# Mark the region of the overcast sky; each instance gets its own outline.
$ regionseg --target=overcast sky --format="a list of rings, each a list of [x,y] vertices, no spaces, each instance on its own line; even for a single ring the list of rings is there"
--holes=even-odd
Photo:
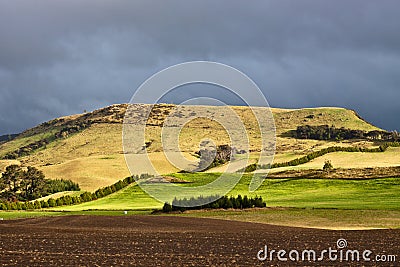
[[[284,1],[156,1],[84,0],[46,1],[0,0],[0,134],[15,133],[55,117],[88,111],[115,103],[125,103],[129,101],[136,88],[151,75],[171,65],[191,60],[209,60],[228,64],[244,72],[256,82],[265,94],[272,107],[288,107],[339,106],[354,109],[362,116],[376,125],[389,130],[400,129],[399,115],[400,111],[400,1],[350,1]]]

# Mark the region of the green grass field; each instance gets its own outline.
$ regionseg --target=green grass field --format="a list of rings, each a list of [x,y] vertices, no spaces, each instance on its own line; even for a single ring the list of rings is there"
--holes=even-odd
[[[244,175],[238,185],[228,194],[235,195],[239,194],[252,196],[257,195],[262,196],[268,206],[277,207],[275,206],[305,208],[327,208],[350,209],[387,209],[400,210],[400,179],[394,178],[382,179],[360,180],[318,179],[266,179],[259,189],[253,193],[249,193],[248,186],[252,175]],[[195,184],[204,184],[210,182],[214,177],[205,175],[191,174],[187,174],[183,175],[179,174],[178,178],[195,181],[198,180]]]
[[[109,211],[69,211],[71,212],[63,211],[0,211],[0,218],[5,220],[14,219],[18,219],[38,217],[50,216],[54,216],[77,215],[87,215],[110,216],[120,216],[125,214],[121,211],[115,211],[111,210]],[[134,211],[129,211],[126,215],[150,215],[150,210],[136,210]]]
[[[227,210],[201,211],[189,211],[178,216],[187,216],[206,217],[293,226],[333,229],[360,229],[383,228],[400,228],[400,179],[394,178],[360,180],[322,179],[266,179],[260,188],[255,193],[249,193],[248,185],[251,178],[251,174],[246,174],[228,195],[235,195],[262,196],[267,204],[267,209],[259,209],[239,211]],[[163,203],[158,202],[149,196],[135,183],[121,190],[104,198],[76,205],[58,207],[40,211],[6,211],[0,212],[0,218],[9,219],[42,216],[78,215],[82,214],[105,215],[123,215],[123,211],[127,210],[129,214],[150,214],[152,210],[161,208]],[[193,187],[206,184],[217,178],[219,174],[211,173],[198,173],[194,174],[172,174],[178,178],[193,182],[179,186]],[[161,185],[154,184],[155,188]]]
[[[72,211],[91,210],[145,210],[156,209],[161,208],[163,204],[150,197],[146,193],[142,191],[140,187],[135,184],[127,187],[115,193],[105,197],[97,200],[84,203],[78,205],[57,207],[52,210]]]
[[[317,179],[266,179],[258,190],[252,193],[248,192],[248,185],[252,177],[250,174],[246,174],[228,195],[235,195],[262,196],[269,207],[319,208],[324,209],[382,210],[400,210],[400,179],[396,178],[374,179],[365,180]],[[159,208],[163,205],[146,194],[138,185],[134,184],[106,197],[93,201],[77,205],[58,207],[54,210],[66,210],[71,211],[100,209],[105,210],[118,210],[155,209]],[[194,174],[174,174],[174,176],[180,179],[193,182],[192,183],[179,185],[187,187],[200,186],[209,183],[217,178],[219,174],[211,173],[198,173]],[[198,195],[206,195],[206,192],[198,192]],[[162,189],[159,185],[155,184],[154,187]]]

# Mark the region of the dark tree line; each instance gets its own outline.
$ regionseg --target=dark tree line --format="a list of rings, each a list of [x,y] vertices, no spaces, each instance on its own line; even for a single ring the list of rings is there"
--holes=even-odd
[[[0,180],[0,199],[8,201],[29,201],[54,193],[62,191],[76,191],[80,190],[79,185],[69,180],[53,180],[45,179],[43,172],[34,167],[28,166],[25,171],[20,165],[11,165],[6,167],[6,171],[2,173]]]
[[[323,125],[315,126],[306,125],[302,126],[298,126],[296,130],[292,132],[293,137],[300,139],[330,140],[338,140],[361,139],[376,140],[391,141],[395,141],[400,140],[399,134],[395,131],[391,132],[383,131],[376,130],[367,132],[368,131],[356,130],[348,129],[343,127],[341,128],[337,128],[333,126]]]
[[[189,199],[185,198],[183,199],[179,199],[175,198],[172,202],[172,204],[165,202],[162,210],[163,212],[180,211],[182,212],[186,210],[212,209],[241,209],[258,207],[261,208],[266,207],[266,203],[263,201],[262,197],[257,196],[253,198],[251,197],[238,195],[237,197],[233,197],[223,196],[224,197],[214,196],[205,197],[201,196],[196,198],[193,197]],[[207,204],[201,204],[203,203],[209,203]]]
[[[58,179],[46,179],[45,182],[46,180],[47,193],[49,194],[53,194],[58,192],[69,191],[80,191],[80,188],[78,184],[70,180]]]

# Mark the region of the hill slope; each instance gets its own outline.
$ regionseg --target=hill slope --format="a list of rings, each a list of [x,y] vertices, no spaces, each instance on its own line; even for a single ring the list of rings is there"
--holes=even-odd
[[[122,123],[128,104],[122,104],[111,106],[88,113],[62,117],[39,125],[22,133],[13,140],[0,144],[0,158],[9,157],[16,157],[12,161],[0,160],[0,167],[4,168],[7,164],[18,162],[24,165],[33,165],[43,170],[47,177],[70,179],[79,183],[84,190],[91,190],[114,183],[130,174],[125,164],[122,146]],[[340,127],[370,131],[379,129],[363,120],[353,111],[340,108],[308,108],[306,109],[272,109],[276,127],[277,139],[277,161],[296,157],[303,154],[329,146],[338,142],[311,140],[300,140],[284,136],[287,131],[294,130],[300,125],[320,125],[325,124]],[[179,145],[185,157],[191,160],[195,160],[194,154],[199,148],[199,143],[206,138],[212,139],[216,145],[229,144],[229,136],[221,125],[209,119],[200,118],[188,122],[180,133]],[[147,122],[146,135],[147,149],[153,164],[160,173],[170,173],[178,171],[176,167],[170,164],[162,153],[161,130],[165,119],[174,109],[174,105],[159,104],[154,107]],[[249,107],[231,107],[243,122],[248,133],[250,144],[251,157],[255,159],[260,150],[261,138],[257,126],[256,120]],[[201,114],[206,112],[212,117],[221,116],[219,107],[193,106],[185,106],[180,115],[184,117],[190,114]],[[372,146],[373,142],[363,141],[344,141],[339,145],[348,146]],[[142,119],[143,111],[149,105],[137,105],[133,116]],[[146,172],[146,169],[141,169],[144,154],[139,154],[135,159],[138,167],[136,172]]]

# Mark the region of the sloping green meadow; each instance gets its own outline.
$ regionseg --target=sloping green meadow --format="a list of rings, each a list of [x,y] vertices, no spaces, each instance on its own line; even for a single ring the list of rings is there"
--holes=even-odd
[[[266,179],[260,187],[254,192],[249,192],[248,186],[252,178],[252,174],[245,174],[235,188],[227,194],[237,196],[235,195],[261,196],[266,202],[268,207],[322,208],[327,209],[353,209],[366,210],[370,209],[381,210],[400,210],[400,178],[372,179],[365,180],[357,179]],[[163,204],[152,198],[144,192],[136,183],[104,198],[93,201],[73,206],[65,206],[54,208],[57,210],[69,210],[73,211],[82,210],[129,210],[152,209],[161,208]],[[179,186],[193,187],[206,184],[216,179],[220,175],[213,173],[184,173],[180,174],[173,174],[176,178],[192,182]],[[160,185],[154,184],[155,189],[163,190]],[[198,195],[206,196],[208,192],[198,192]]]

